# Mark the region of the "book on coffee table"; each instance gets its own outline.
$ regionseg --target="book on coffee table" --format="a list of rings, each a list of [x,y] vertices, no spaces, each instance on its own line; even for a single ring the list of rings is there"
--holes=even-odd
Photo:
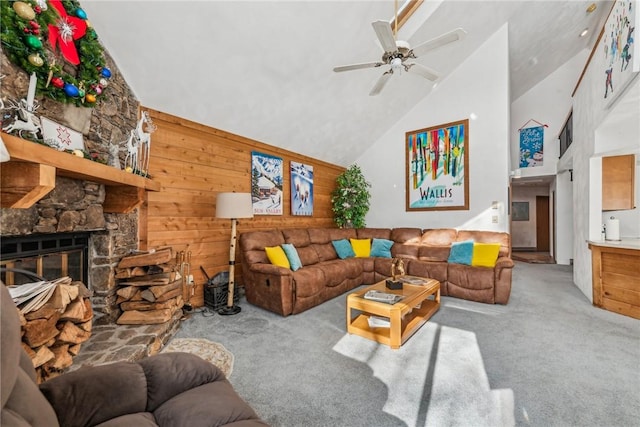
[[[421,277],[405,275],[397,278],[397,280],[403,283],[405,283],[413,285],[420,285],[424,284],[428,282],[428,279],[426,279]]]
[[[404,298],[404,296],[390,293],[383,292],[375,290],[370,290],[365,293],[363,297],[366,299],[374,301],[381,302],[389,304],[394,304]]]

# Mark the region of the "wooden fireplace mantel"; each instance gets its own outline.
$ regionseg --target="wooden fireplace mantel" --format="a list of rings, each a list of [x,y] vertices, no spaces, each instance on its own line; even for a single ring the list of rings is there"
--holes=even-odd
[[[0,169],[1,180],[0,193],[0,206],[4,208],[29,208],[55,188],[56,175],[104,184],[106,192],[103,208],[104,212],[121,213],[129,212],[144,203],[146,191],[160,191],[161,186],[158,182],[96,162],[73,155],[5,133],[1,133],[2,139],[10,155],[10,161],[1,164]]]

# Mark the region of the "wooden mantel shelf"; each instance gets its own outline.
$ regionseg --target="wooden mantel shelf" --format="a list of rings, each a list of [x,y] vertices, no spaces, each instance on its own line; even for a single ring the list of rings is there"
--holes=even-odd
[[[2,139],[10,155],[10,161],[0,165],[1,184],[0,206],[4,208],[29,208],[55,188],[55,175],[95,182],[105,185],[106,195],[103,206],[104,212],[125,213],[130,212],[145,201],[145,191],[160,191],[161,184],[146,178],[64,152],[14,136],[1,132]]]

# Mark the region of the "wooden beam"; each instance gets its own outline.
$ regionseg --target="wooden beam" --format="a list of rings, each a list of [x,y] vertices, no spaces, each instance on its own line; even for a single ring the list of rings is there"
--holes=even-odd
[[[139,206],[145,201],[146,191],[142,188],[126,186],[122,185],[123,186],[105,186],[105,200],[103,204],[103,208],[104,212],[117,213],[129,213]]]
[[[1,180],[0,193],[1,191],[0,206],[4,208],[29,208],[55,188],[56,172],[56,168],[51,166],[33,163],[11,161],[3,164],[0,169]]]

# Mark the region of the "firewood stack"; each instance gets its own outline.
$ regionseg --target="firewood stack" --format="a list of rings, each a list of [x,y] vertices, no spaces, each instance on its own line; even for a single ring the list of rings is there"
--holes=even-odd
[[[183,279],[172,260],[172,248],[165,248],[158,250],[124,257],[116,268],[116,278],[119,279],[117,293],[118,297],[117,301],[123,313],[117,320],[117,324],[125,325],[142,324],[157,324],[168,322],[177,311],[182,309],[184,304],[183,293]]]
[[[45,304],[36,310],[24,313],[25,310],[18,309],[22,328],[22,346],[30,357],[36,370],[38,383],[61,374],[64,369],[72,365],[74,356],[78,354],[82,343],[88,340],[91,336],[93,313],[91,302],[89,298],[90,293],[82,282],[72,282],[71,278],[66,277],[57,280],[54,292]]]

